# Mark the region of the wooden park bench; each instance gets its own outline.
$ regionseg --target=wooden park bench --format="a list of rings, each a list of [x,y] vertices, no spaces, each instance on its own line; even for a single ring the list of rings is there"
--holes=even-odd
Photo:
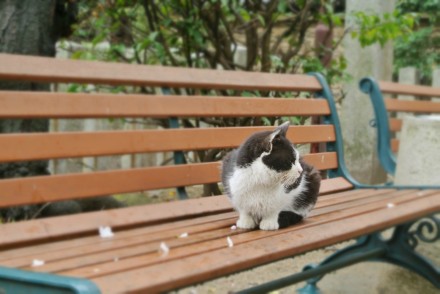
[[[377,128],[377,144],[378,156],[383,167],[387,173],[394,175],[396,167],[396,157],[399,147],[399,141],[398,134],[402,128],[402,118],[396,114],[412,115],[425,114],[440,114],[440,102],[433,101],[431,98],[440,97],[440,88],[435,88],[427,86],[399,84],[395,82],[379,81],[369,77],[360,80],[360,89],[369,96],[373,106],[375,117],[373,121],[373,126]],[[409,100],[401,100],[397,99],[398,95],[410,95],[421,99]]]
[[[184,187],[220,182],[219,161],[207,162],[184,161],[181,155],[196,150],[226,149],[238,146],[246,137],[256,131],[272,129],[272,126],[236,126],[232,124],[214,127],[197,126],[198,119],[215,119],[227,117],[226,121],[257,122],[273,118],[323,117],[323,124],[290,126],[288,137],[297,144],[326,143],[326,152],[304,155],[305,160],[329,175],[322,182],[319,200],[310,217],[297,225],[275,231],[232,229],[238,217],[226,196],[201,197],[168,202],[0,224],[0,293],[20,293],[32,289],[34,293],[148,293],[163,292],[216,278],[355,238],[359,238],[356,244],[336,253],[318,266],[307,267],[303,272],[248,289],[243,292],[262,293],[296,282],[315,277],[309,290],[324,273],[361,261],[372,260],[386,261],[414,270],[440,288],[439,270],[413,250],[418,239],[426,239],[413,223],[440,210],[440,191],[367,186],[359,184],[351,178],[345,167],[340,126],[331,92],[322,76],[223,71],[68,60],[0,54],[0,80],[48,83],[74,83],[162,88],[162,94],[133,94],[0,91],[0,119],[52,118],[136,118],[171,119],[170,127],[163,129],[1,134],[0,139],[0,162],[12,162],[143,153],[176,152],[178,163],[137,168],[6,179],[0,180],[0,208],[65,200],[170,188],[177,188],[184,199]],[[383,240],[378,232],[397,225],[392,239]],[[114,235],[103,238],[97,233],[100,226],[110,226]],[[241,92],[254,93],[255,97],[239,97]],[[195,95],[175,95],[173,90],[185,92]],[[262,96],[279,96],[280,92],[289,98],[257,97]],[[312,94],[310,98],[296,98],[304,93]]]

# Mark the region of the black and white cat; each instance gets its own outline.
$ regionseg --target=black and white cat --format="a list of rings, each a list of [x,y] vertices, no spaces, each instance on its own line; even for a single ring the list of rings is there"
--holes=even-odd
[[[252,229],[258,226],[263,230],[274,230],[292,225],[300,221],[307,216],[316,203],[321,179],[319,172],[313,167],[304,162],[292,143],[285,137],[290,123],[286,122],[279,126],[273,131],[264,131],[253,134],[238,148],[227,154],[223,160],[222,169],[222,180],[225,190],[235,208],[239,213],[239,218],[237,222],[237,227],[245,229]]]

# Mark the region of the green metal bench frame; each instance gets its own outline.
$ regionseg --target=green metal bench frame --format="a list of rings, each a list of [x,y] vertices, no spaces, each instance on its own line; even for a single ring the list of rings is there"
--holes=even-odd
[[[375,117],[372,121],[371,125],[377,128],[377,144],[378,156],[381,164],[387,173],[394,175],[396,167],[396,158],[391,149],[390,141],[391,137],[389,131],[390,126],[389,125],[388,114],[385,105],[383,96],[378,84],[374,78],[368,77],[362,79],[359,84],[361,91],[369,95],[375,115]]]

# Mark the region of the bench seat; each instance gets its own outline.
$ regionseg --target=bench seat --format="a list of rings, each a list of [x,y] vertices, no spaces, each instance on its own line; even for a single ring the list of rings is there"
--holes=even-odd
[[[357,189],[334,193],[320,197],[310,217],[299,225],[276,231],[267,232],[258,230],[250,231],[230,228],[235,224],[238,214],[233,212],[226,196],[185,200],[178,202],[151,205],[141,209],[134,207],[37,220],[9,225],[0,230],[2,236],[14,236],[13,232],[39,232],[32,244],[13,243],[9,240],[1,240],[13,248],[3,249],[0,260],[2,266],[47,273],[90,279],[105,293],[122,293],[140,291],[147,293],[161,292],[207,280],[284,258],[388,228],[400,223],[413,220],[436,211],[440,190]],[[113,228],[114,238],[101,238],[97,232],[100,225],[108,225]],[[84,223],[81,236],[76,232],[69,233],[68,225]],[[170,249],[167,255],[160,251],[160,245],[163,241]],[[30,266],[35,259],[45,261],[44,265],[37,267]],[[228,247],[227,237],[231,237],[233,248]],[[330,189],[329,185],[324,182],[324,189]],[[127,221],[127,214],[133,219]],[[189,236],[178,238],[185,233]]]

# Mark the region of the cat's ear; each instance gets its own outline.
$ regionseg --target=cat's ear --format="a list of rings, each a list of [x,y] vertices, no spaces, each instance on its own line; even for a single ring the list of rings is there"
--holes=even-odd
[[[286,134],[288,130],[290,123],[288,120],[287,122],[285,122],[279,126],[271,133],[269,137],[269,141],[272,142],[275,137],[280,136],[286,137]]]

